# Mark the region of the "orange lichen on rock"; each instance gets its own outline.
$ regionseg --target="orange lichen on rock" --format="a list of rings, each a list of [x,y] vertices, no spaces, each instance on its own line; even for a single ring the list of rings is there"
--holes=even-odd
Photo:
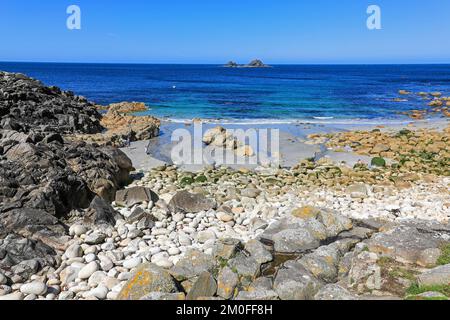
[[[158,292],[173,293],[177,292],[177,286],[174,280],[168,272],[162,268],[150,263],[145,263],[140,266],[124,286],[117,298],[119,300],[138,300],[153,292]]]

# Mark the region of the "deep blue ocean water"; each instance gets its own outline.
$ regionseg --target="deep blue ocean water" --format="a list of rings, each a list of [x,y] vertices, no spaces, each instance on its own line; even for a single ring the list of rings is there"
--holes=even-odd
[[[40,80],[49,85],[56,85],[65,90],[70,90],[100,104],[106,104],[123,101],[139,101],[147,103],[150,108],[149,113],[162,118],[181,119],[203,118],[261,122],[265,121],[318,120],[336,121],[340,119],[397,119],[406,117],[398,115],[399,111],[425,108],[427,103],[417,96],[409,97],[407,102],[394,102],[400,89],[416,92],[440,91],[446,95],[450,95],[450,65],[277,65],[272,68],[255,69],[245,68],[224,68],[218,65],[149,65],[127,64],[61,64],[39,63],[0,63],[0,70],[23,73]]]

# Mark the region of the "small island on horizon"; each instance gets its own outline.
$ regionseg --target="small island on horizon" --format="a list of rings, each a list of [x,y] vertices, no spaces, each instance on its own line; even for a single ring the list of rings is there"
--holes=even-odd
[[[228,62],[224,67],[231,68],[270,68],[271,66],[264,64],[261,60],[257,59],[254,60],[247,64],[239,64],[233,61]]]

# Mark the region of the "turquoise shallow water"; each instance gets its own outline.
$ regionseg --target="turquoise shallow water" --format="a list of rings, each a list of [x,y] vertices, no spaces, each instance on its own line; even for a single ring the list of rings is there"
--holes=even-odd
[[[71,90],[100,104],[105,104],[122,101],[141,101],[147,103],[150,108],[148,113],[163,118],[168,118],[175,121],[196,118],[216,119],[235,122],[266,123],[282,123],[301,120],[307,121],[338,122],[349,119],[370,121],[387,120],[403,120],[407,118],[398,115],[398,111],[426,108],[426,102],[416,95],[409,97],[407,102],[393,102],[394,98],[398,97],[398,90],[403,89],[414,92],[427,91],[439,91],[450,96],[450,65],[277,65],[272,68],[252,69],[241,68],[237,69],[224,68],[218,65],[175,65],[75,64],[21,63],[0,63],[0,70],[25,73],[40,80],[49,85],[55,85],[67,90]]]

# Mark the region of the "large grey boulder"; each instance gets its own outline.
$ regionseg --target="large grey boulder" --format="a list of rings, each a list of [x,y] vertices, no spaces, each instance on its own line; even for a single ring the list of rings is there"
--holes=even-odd
[[[148,188],[137,186],[138,187],[133,187],[118,191],[116,194],[115,201],[117,205],[128,207],[131,207],[138,204],[142,204],[144,202],[151,202],[156,203],[159,199],[156,193]]]
[[[239,279],[237,274],[232,270],[228,267],[223,267],[225,268],[221,269],[218,275],[217,282],[217,295],[225,299],[229,299],[233,297],[235,292],[235,290],[239,282]]]
[[[153,264],[146,263],[139,266],[132,276],[127,282],[119,294],[116,300],[138,300],[154,292],[171,293],[175,293],[178,291],[176,282],[166,270]]]
[[[257,290],[247,291],[242,291],[237,295],[236,300],[252,301],[252,300],[257,301],[264,301],[279,300],[278,294],[274,290],[259,288],[255,289]]]
[[[359,300],[358,296],[350,292],[350,291],[343,287],[337,284],[328,284],[319,290],[319,292],[315,295],[314,299],[317,300]]]
[[[217,285],[216,281],[212,275],[208,272],[202,272],[199,276],[192,287],[187,296],[187,300],[196,300],[202,298],[212,297],[216,294],[217,290]]]
[[[63,249],[65,246],[64,238],[65,240],[66,231],[65,226],[54,216],[42,210],[27,208],[23,208],[19,209],[14,209],[0,214],[0,237],[6,236],[9,234],[15,233],[27,238],[45,243],[50,246],[57,249]]]
[[[238,252],[235,257],[228,261],[229,267],[236,271],[238,274],[240,276],[252,279],[255,279],[260,273],[260,269],[261,265],[256,259],[251,256],[247,256],[242,252]]]
[[[184,213],[197,213],[201,211],[207,211],[212,209],[216,207],[216,202],[213,200],[208,198],[201,194],[196,194],[185,191],[181,191],[176,194],[171,200],[168,205],[169,210],[173,213],[183,212]]]
[[[337,280],[340,255],[337,245],[331,244],[333,245],[324,246],[320,247],[313,252],[302,257],[298,262],[304,266],[308,270],[316,277],[328,283],[334,282]]]
[[[269,262],[273,260],[273,257],[271,253],[260,241],[256,240],[249,240],[245,245],[244,249],[250,254],[252,258],[256,260],[257,263],[262,264]]]
[[[58,217],[66,215],[73,209],[87,208],[96,194],[108,201],[114,200],[116,191],[129,182],[129,174],[132,170],[131,161],[125,161],[126,156],[121,151],[111,147],[98,148],[83,142],[72,142],[47,139],[55,134],[28,133],[26,140],[23,135],[13,134],[9,131],[0,130],[0,191],[0,213],[19,208],[30,208],[43,210]]]
[[[56,87],[48,87],[39,81],[17,73],[0,72],[0,119],[1,127],[15,129],[20,128],[27,133],[30,129],[42,131],[50,131],[62,134],[67,133],[99,133],[103,129],[100,123],[101,116],[97,111],[94,104],[79,96],[75,96],[72,92],[62,90]]]
[[[87,208],[94,195],[87,183],[72,170],[67,162],[70,157],[64,145],[54,142],[47,144],[43,143],[43,135],[29,136],[27,142],[20,142],[21,138],[17,136],[12,136],[7,132],[0,130],[0,146],[3,151],[0,160],[0,213],[9,211],[14,209],[25,208],[39,209],[56,216],[60,216],[66,214],[75,208]],[[77,152],[82,152],[81,148]]]
[[[194,278],[198,276],[204,272],[212,272],[214,265],[214,260],[212,256],[195,249],[189,249],[176,265],[171,268],[169,272],[176,280],[181,281],[188,280]]]
[[[418,280],[421,285],[431,286],[434,285],[446,285],[450,284],[450,264],[446,264],[448,265],[439,266],[432,269],[430,269],[424,272],[420,275],[418,276]]]
[[[353,226],[351,220],[343,216],[336,212],[328,210],[318,210],[311,214],[305,215],[295,209],[292,214],[271,224],[259,238],[264,242],[273,242],[275,251],[281,253],[302,253],[317,248],[328,239],[335,237],[344,231],[350,230]]]
[[[324,285],[317,279],[305,268],[298,262],[294,261],[287,261],[280,270],[279,269],[275,278],[273,287],[281,300],[312,300],[317,293],[319,289]]]
[[[120,218],[120,214],[111,206],[111,204],[104,199],[98,196],[96,196],[92,201],[84,217],[84,222],[87,224],[96,225],[105,224],[114,226],[116,222],[116,219]]]
[[[415,222],[413,223],[403,223],[400,225],[395,225],[383,232],[377,233],[365,242],[369,250],[383,256],[389,257],[401,263],[412,264],[416,264],[425,267],[434,266],[439,258],[441,249],[443,245],[450,243],[450,227],[447,225],[432,223],[421,223]]]

